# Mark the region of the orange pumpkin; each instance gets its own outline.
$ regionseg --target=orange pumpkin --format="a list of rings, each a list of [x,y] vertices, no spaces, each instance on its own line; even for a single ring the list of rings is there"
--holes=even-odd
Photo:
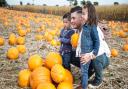
[[[14,33],[11,33],[9,36],[9,44],[11,45],[15,45],[16,43],[16,37]]]
[[[29,85],[30,80],[29,82],[31,71],[27,69],[23,69],[25,70],[21,70],[19,73],[18,78],[18,83],[20,87],[28,87]]]
[[[73,84],[68,82],[62,82],[58,85],[57,89],[73,89]]]
[[[2,37],[0,37],[0,46],[3,46],[4,44],[4,38]]]
[[[51,42],[52,47],[53,46],[57,46],[57,41],[53,39]]]
[[[118,56],[118,51],[116,49],[112,49],[111,52],[112,57],[114,57]]]
[[[39,34],[37,34],[36,36],[35,34],[35,39],[38,40],[42,40],[43,38],[43,36]]]
[[[128,44],[125,44],[123,47],[124,52],[125,51],[128,51]]]
[[[70,71],[66,69],[65,68],[66,76],[63,81],[64,82],[74,83],[73,82],[73,77]]]
[[[26,30],[20,30],[22,29],[18,30],[19,37],[20,36],[25,36],[27,32]]]
[[[26,48],[25,45],[18,45],[17,48],[19,52],[23,54],[24,53],[26,52]]]
[[[25,43],[25,38],[24,37],[20,37],[20,35],[17,39],[17,44],[20,45],[24,45]]]
[[[57,64],[53,66],[51,70],[51,76],[54,82],[55,81],[57,83],[58,83],[62,82],[65,78],[66,77],[66,73],[64,67],[62,65],[58,64]]]
[[[28,60],[28,65],[30,70],[33,70],[37,68],[38,67],[42,66],[43,64],[43,60],[40,55],[36,54],[31,56],[30,57]]]
[[[11,47],[13,48],[9,48],[7,52],[7,56],[8,58],[13,60],[18,58],[19,56],[19,52],[17,48]]]
[[[42,83],[38,85],[37,89],[56,89],[56,87],[51,83]]]
[[[120,31],[119,32],[119,36],[123,38],[125,38],[127,36],[126,33],[122,30]]]
[[[55,52],[51,52],[46,56],[46,60],[45,62],[46,68],[47,66],[50,70],[55,64],[62,64],[62,58],[59,53]]]
[[[45,83],[51,83],[50,71],[45,67],[40,67],[36,68],[31,74],[30,79],[30,85],[32,89],[37,89],[37,86],[42,83],[42,84]]]
[[[71,37],[71,43],[73,48],[76,48],[78,43],[79,35],[78,33],[74,33]]]

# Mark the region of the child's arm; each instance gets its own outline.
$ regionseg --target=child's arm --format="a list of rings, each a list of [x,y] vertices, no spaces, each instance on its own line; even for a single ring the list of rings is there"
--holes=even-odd
[[[69,38],[66,38],[60,37],[60,41],[63,43],[68,44],[70,44],[71,36],[73,35],[74,31],[72,29],[69,33]]]
[[[97,29],[97,27],[98,26],[94,25],[91,30],[91,35],[93,42],[93,51],[92,53],[95,57],[98,53],[100,44],[99,37]]]

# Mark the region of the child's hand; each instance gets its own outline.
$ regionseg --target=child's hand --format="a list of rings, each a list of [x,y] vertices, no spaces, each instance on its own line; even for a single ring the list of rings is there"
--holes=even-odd
[[[85,53],[87,54],[82,54],[80,60],[81,63],[84,64],[85,64],[91,60],[91,58],[90,53]]]

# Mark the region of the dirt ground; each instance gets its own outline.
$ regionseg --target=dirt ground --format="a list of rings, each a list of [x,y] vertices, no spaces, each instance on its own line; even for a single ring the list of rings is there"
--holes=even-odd
[[[28,68],[27,63],[28,57],[33,54],[37,53],[45,57],[48,52],[52,50],[57,50],[57,49],[49,45],[47,42],[43,41],[35,41],[34,35],[34,31],[31,31],[33,32],[27,34],[26,39],[27,37],[26,41],[25,46],[26,44],[27,51],[24,55],[20,55],[18,60],[14,61],[11,61],[6,58],[6,54],[7,50],[10,46],[8,44],[8,33],[13,30],[14,27],[11,27],[6,30],[2,30],[2,29],[6,29],[1,25],[3,24],[0,24],[0,34],[4,36],[6,41],[4,46],[1,46],[0,49],[0,89],[31,89],[29,88],[20,88],[18,85],[17,80],[18,74],[21,69]],[[111,49],[112,47],[116,48],[119,50],[119,54],[118,57],[112,58],[110,60],[110,64],[108,68],[104,70],[104,79],[103,83],[100,87],[99,89],[128,89],[128,52],[124,52],[120,47],[123,43],[125,41],[123,41],[124,39],[116,37],[111,36],[111,34],[109,34],[110,36],[107,35],[107,41]],[[78,68],[74,67],[72,67],[73,74],[75,78],[75,82],[77,85],[80,81],[79,79],[80,77],[80,73]],[[15,31],[14,32],[15,34]]]

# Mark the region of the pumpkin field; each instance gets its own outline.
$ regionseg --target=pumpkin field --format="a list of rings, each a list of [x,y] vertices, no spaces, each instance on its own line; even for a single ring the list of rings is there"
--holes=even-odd
[[[80,69],[72,65],[71,68],[72,73],[65,69],[62,65],[62,59],[59,53],[58,53],[60,45],[60,42],[58,41],[58,37],[63,26],[62,17],[63,16],[58,16],[54,15],[46,14],[35,13],[22,11],[10,10],[4,8],[0,8],[0,89],[76,89],[81,80],[80,79]],[[110,63],[109,67],[106,70],[105,68],[103,82],[99,89],[128,89],[128,22],[112,21],[107,21],[103,20],[99,25],[103,25],[107,28],[104,30],[105,38],[111,50],[111,54]]]

